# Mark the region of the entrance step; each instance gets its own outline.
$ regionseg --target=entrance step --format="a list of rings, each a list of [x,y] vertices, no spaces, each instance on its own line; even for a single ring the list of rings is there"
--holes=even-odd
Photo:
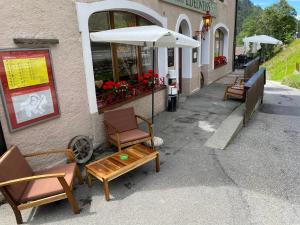
[[[243,126],[243,116],[245,105],[244,103],[237,108],[224,120],[220,126],[213,135],[209,138],[205,144],[206,147],[210,147],[211,148],[224,150],[239,131]]]

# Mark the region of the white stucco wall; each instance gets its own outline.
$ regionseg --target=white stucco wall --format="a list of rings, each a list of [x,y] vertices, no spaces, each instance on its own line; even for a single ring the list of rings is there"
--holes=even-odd
[[[16,46],[13,41],[13,38],[55,38],[59,39],[59,44],[50,46],[52,57],[53,68],[61,114],[59,118],[48,121],[13,133],[9,132],[2,102],[0,104],[0,117],[7,145],[17,144],[23,153],[56,148],[62,149],[66,147],[71,138],[77,135],[87,135],[94,139],[94,143],[101,143],[105,141],[105,133],[102,127],[102,116],[96,112],[91,114],[88,100],[88,95],[82,45],[81,35],[79,31],[76,9],[76,5],[74,1],[62,1],[58,0],[52,1],[45,0],[33,1],[14,0],[8,4],[2,0],[0,3],[1,10],[0,19],[0,26],[3,28],[0,34],[0,48],[17,48],[26,46]],[[137,113],[150,118],[151,108],[151,103],[146,106],[143,103],[149,103],[151,96],[147,96],[143,98],[123,106],[135,106]],[[156,113],[165,109],[165,91],[161,91],[156,94]],[[49,163],[54,163],[63,156],[43,158],[39,160],[34,160],[37,167],[45,166]]]
[[[24,153],[52,148],[65,148],[71,138],[77,135],[87,135],[93,138],[96,143],[102,143],[105,139],[105,133],[102,127],[102,116],[96,112],[94,102],[94,94],[87,88],[91,86],[93,77],[91,71],[91,67],[86,67],[92,62],[84,60],[88,52],[84,51],[85,44],[82,37],[84,30],[81,30],[77,15],[76,2],[84,3],[99,2],[103,1],[82,0],[78,1],[68,0],[50,0],[28,1],[18,0],[10,1],[0,0],[1,15],[0,20],[1,31],[0,36],[0,48],[17,48],[26,46],[16,46],[13,42],[13,38],[59,38],[59,44],[50,46],[56,83],[58,99],[60,104],[61,116],[57,119],[36,125],[14,133],[8,131],[7,124],[2,103],[0,103],[0,118],[6,140],[8,145],[17,144]],[[156,0],[138,0],[130,2],[138,3],[140,8],[149,8],[154,11],[159,19],[164,27],[174,30],[180,14],[187,15],[190,24],[192,36],[198,30],[202,19],[202,15],[194,11],[182,8]],[[214,19],[214,25],[223,22],[229,29],[229,41],[228,62],[232,60],[232,49],[234,13],[234,4],[232,0],[225,4],[218,2],[218,17]],[[200,74],[201,68],[198,63],[192,63],[191,72],[186,77],[187,94],[200,89]],[[123,106],[135,106],[137,112],[149,118],[151,110],[149,102],[151,98],[148,96]],[[231,64],[220,69],[214,70],[210,67],[206,70],[207,81],[213,81],[231,69]],[[165,109],[165,91],[156,93],[156,113]],[[166,49],[160,49],[159,61],[163,61],[166,54]],[[167,65],[163,63],[160,67],[160,71],[167,71]],[[210,34],[210,50],[212,53],[213,36]],[[109,0],[116,5],[124,0]],[[137,10],[137,13],[145,15],[141,11]],[[46,165],[45,160],[41,160],[42,164]],[[53,157],[48,161],[55,162]],[[123,10],[127,10],[123,3]],[[209,62],[212,66],[212,57]]]

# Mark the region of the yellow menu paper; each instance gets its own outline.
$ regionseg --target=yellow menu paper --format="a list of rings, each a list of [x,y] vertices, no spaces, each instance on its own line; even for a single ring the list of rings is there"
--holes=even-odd
[[[37,85],[47,83],[49,83],[48,73],[47,68],[46,61],[45,57],[39,57],[35,58],[27,58],[11,59],[7,59],[3,60],[5,70],[7,78],[8,84],[9,89],[13,89],[20,88]]]

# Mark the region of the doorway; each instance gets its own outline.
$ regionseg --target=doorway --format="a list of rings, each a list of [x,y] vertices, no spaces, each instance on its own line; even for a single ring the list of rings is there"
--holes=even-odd
[[[181,94],[188,94],[189,92],[189,88],[187,85],[190,80],[192,77],[192,50],[188,48],[178,48],[176,54],[176,67],[178,87],[178,93]],[[175,30],[179,33],[184,35],[190,37],[192,36],[191,29],[191,25],[187,16],[181,15],[178,20],[177,23]]]
[[[183,59],[182,61],[182,48],[179,48],[179,54],[178,58],[179,56],[178,72],[178,80],[179,84],[178,87],[179,85],[178,93],[181,94],[182,92],[182,67],[183,66],[182,63]],[[182,29],[181,24],[179,28],[179,33],[183,34],[182,33]]]
[[[3,132],[1,122],[0,123],[0,157],[7,149],[7,148]]]

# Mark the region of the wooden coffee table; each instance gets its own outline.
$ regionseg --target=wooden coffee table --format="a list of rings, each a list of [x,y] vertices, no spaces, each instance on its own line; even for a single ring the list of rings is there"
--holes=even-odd
[[[141,144],[136,145],[132,146],[125,149],[120,152],[111,155],[102,159],[93,162],[85,166],[87,175],[88,185],[90,188],[92,185],[92,178],[95,177],[100,180],[103,184],[103,188],[106,200],[109,201],[109,191],[108,182],[126,173],[155,159],[156,161],[156,172],[160,171],[159,153],[151,148],[145,146]],[[120,154],[128,154],[128,160],[120,160]]]

